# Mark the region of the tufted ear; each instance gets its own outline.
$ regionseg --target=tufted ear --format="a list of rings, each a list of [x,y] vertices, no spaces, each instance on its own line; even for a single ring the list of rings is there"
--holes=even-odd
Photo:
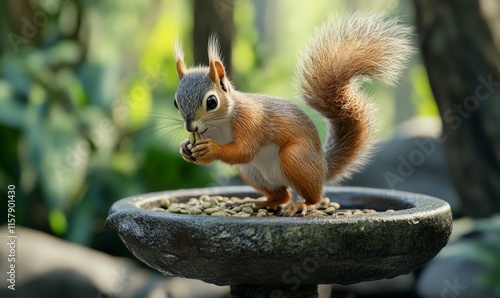
[[[212,81],[217,84],[220,85],[223,79],[226,75],[225,69],[221,61],[222,60],[220,56],[219,50],[219,46],[217,38],[214,34],[209,39],[208,47],[209,67],[209,76]]]
[[[225,69],[221,61],[217,60],[215,61],[210,61],[210,69],[209,76],[212,81],[217,84],[221,83],[226,74]]]
[[[177,72],[180,80],[186,73],[186,68],[184,62],[184,54],[181,48],[181,44],[179,40],[177,39],[176,38],[175,44],[175,48],[176,64]]]

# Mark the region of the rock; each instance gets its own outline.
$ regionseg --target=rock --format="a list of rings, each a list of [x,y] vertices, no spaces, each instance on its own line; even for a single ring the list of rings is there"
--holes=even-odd
[[[488,273],[496,285],[499,290],[500,276],[492,271],[493,268],[498,268],[500,261],[500,215],[487,219],[477,220],[464,223],[466,219],[458,221],[456,225],[459,231],[460,225],[477,226],[483,226],[483,229],[474,228],[464,233],[462,237],[457,240],[450,242],[423,270],[417,284],[417,290],[421,298],[447,297],[474,298],[491,298],[500,297],[492,289],[481,285],[478,281]],[[484,261],[486,257],[491,261]],[[456,234],[460,233],[453,231]]]
[[[113,257],[97,251],[79,245],[64,241],[44,233],[17,226],[16,231],[19,236],[16,251],[16,291],[8,290],[5,277],[0,279],[0,297],[19,298],[34,298],[105,297],[136,298],[147,297],[153,297],[154,293],[168,293],[168,288],[165,277],[152,271],[140,269],[132,262],[123,258]],[[7,249],[0,249],[0,258],[4,269],[6,257]],[[1,226],[0,231],[7,231],[7,226]],[[1,238],[5,239],[4,233]]]

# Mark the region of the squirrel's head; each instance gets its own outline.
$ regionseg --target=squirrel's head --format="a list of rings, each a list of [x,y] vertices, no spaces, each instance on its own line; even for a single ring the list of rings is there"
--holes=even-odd
[[[190,132],[194,132],[203,133],[211,127],[217,126],[217,122],[222,121],[229,121],[227,115],[231,113],[233,104],[232,93],[234,89],[227,76],[226,70],[220,58],[218,42],[216,37],[212,36],[209,41],[208,47],[209,67],[195,67],[186,69],[184,62],[184,56],[178,42],[175,47],[176,57],[176,65],[178,74],[180,81],[175,95],[174,104],[184,121],[184,128]]]

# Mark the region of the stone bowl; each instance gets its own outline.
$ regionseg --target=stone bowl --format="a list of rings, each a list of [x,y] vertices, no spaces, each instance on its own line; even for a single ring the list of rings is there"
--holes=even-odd
[[[452,228],[452,217],[450,207],[446,202],[429,196],[398,191],[343,187],[325,187],[325,194],[333,201],[340,203],[343,210],[347,208],[385,210],[393,208],[396,212],[381,212],[341,217],[293,217],[258,217],[240,218],[174,214],[149,210],[154,207],[159,207],[161,198],[178,198],[181,202],[204,194],[211,195],[246,197],[260,197],[253,189],[248,187],[220,187],[213,188],[167,191],[134,196],[120,200],[113,205],[106,222],[107,227],[116,230],[127,248],[144,263],[166,275],[196,279],[219,285],[276,285],[297,286],[335,283],[345,285],[360,282],[394,277],[408,273],[420,267],[434,257],[448,241]]]

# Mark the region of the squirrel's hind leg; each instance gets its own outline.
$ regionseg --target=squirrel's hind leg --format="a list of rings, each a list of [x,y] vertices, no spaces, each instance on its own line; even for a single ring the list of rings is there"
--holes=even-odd
[[[265,201],[255,201],[256,208],[261,209],[278,210],[281,204],[287,203],[291,198],[291,194],[287,186],[283,186],[271,187],[267,185],[265,179],[259,175],[257,170],[248,168],[249,165],[245,165],[245,169],[239,168],[238,169],[240,176],[245,183],[246,184],[252,186],[268,199]]]
[[[325,180],[326,172],[326,164],[321,162],[323,159],[314,155],[321,155],[321,152],[317,152],[314,148],[309,147],[298,144],[291,144],[282,148],[280,152],[280,157],[283,174],[290,184],[299,195],[304,198],[305,202],[294,202],[284,206],[279,215],[288,216],[297,216],[305,215],[307,211],[316,208],[323,196],[323,184]]]

